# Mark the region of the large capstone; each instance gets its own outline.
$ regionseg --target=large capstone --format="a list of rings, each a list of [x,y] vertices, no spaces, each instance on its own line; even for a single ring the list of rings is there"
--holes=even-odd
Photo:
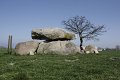
[[[25,42],[21,42],[17,44],[15,48],[16,54],[23,55],[29,55],[27,54],[31,55],[34,55],[39,45],[39,42],[33,41],[27,41]]]
[[[67,32],[62,29],[56,29],[50,28],[48,29],[33,29],[31,33],[32,39],[43,40],[50,41],[54,41],[61,40],[62,41],[67,40],[71,40],[75,38],[75,34],[68,32]]]
[[[80,52],[80,50],[78,46],[77,46],[73,43],[69,41],[54,41],[50,42],[41,42],[39,45],[39,49],[38,47],[37,53],[39,54],[43,53],[41,54],[51,54],[49,53],[55,54],[59,54],[63,55],[74,54],[78,52]]]

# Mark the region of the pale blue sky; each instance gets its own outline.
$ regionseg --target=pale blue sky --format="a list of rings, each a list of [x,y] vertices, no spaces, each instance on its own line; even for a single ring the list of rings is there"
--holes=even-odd
[[[119,38],[120,32],[120,0],[0,0],[0,46],[6,46],[7,44],[8,35],[10,34],[13,35],[13,39],[14,47],[16,43],[25,41],[32,40],[31,37],[31,30],[35,28],[40,28],[55,27],[64,28],[62,24],[62,21],[74,16],[78,15],[80,16],[84,16],[94,24],[99,25],[100,25],[104,24],[107,28],[107,32],[100,36],[99,39],[101,40],[97,41],[85,41],[83,45],[92,44],[102,47],[114,47],[119,44],[120,46],[120,36]],[[78,39],[74,41],[77,44],[79,44],[79,40]]]

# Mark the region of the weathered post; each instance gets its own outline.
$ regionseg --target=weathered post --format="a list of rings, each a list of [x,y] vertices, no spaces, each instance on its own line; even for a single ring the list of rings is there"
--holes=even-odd
[[[8,54],[11,54],[12,52],[12,35],[9,35],[8,40]]]
[[[12,52],[12,34],[10,37],[10,55]]]
[[[9,52],[10,48],[10,43],[9,45],[10,41],[10,36],[9,34],[8,41],[8,54],[10,54],[10,50]]]

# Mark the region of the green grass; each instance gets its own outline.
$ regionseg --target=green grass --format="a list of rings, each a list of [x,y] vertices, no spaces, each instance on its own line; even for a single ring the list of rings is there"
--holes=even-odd
[[[13,55],[7,54],[7,50],[5,49],[0,49],[0,80],[120,80],[120,51],[106,51],[102,52],[98,55],[92,54],[85,54],[67,55],[68,56],[60,55],[55,55],[51,54],[47,55],[43,54],[41,55],[27,56],[23,56]],[[113,57],[118,57],[114,60],[110,58],[115,58]]]

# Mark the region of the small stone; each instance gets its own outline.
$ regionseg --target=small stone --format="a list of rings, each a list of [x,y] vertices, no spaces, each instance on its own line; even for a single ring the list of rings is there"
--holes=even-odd
[[[89,52],[91,51],[86,51],[87,54],[91,53]]]
[[[11,63],[13,62],[10,63],[8,64],[12,66],[16,63]]]
[[[30,55],[34,55],[34,52],[32,51],[29,52]]]

